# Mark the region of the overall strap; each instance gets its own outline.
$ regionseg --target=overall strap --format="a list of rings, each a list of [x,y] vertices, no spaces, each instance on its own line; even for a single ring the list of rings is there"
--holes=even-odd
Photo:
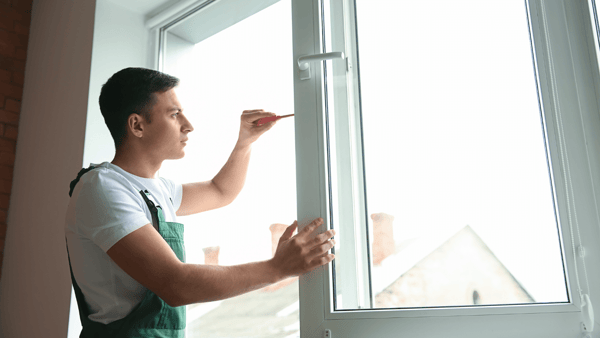
[[[68,245],[66,245],[68,260],[69,265],[72,284],[75,294],[79,312],[80,320],[83,325],[88,319],[87,317],[89,314],[85,305],[84,297],[82,292],[75,280],[70,261],[70,256],[68,248]],[[65,236],[65,242],[68,240]]]
[[[94,166],[89,166],[91,167],[81,169],[77,175],[77,176],[70,184],[69,196],[71,197],[72,195],[72,193],[76,185],[79,181],[81,177],[82,176],[89,171],[95,168]]]
[[[159,212],[158,208],[159,208],[163,209],[159,206],[157,207],[148,197],[147,194],[149,194],[148,190],[141,190],[139,191],[146,203],[149,209],[152,216],[152,221],[154,226],[155,225],[158,231],[160,232],[160,225],[159,218],[158,214]]]

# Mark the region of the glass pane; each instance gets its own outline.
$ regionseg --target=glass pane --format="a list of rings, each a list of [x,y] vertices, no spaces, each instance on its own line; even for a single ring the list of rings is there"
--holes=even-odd
[[[544,128],[539,106],[525,4],[520,0],[425,1],[358,0],[345,3],[356,7],[361,112],[370,254],[369,263],[372,308],[396,308],[568,302],[550,172],[546,153]],[[346,300],[345,287],[354,283],[335,271],[336,310],[357,309],[339,301],[340,295]],[[346,112],[330,109],[328,113],[338,119]]]
[[[227,161],[238,138],[241,114],[244,110],[261,109],[281,115],[293,114],[293,86],[290,0],[282,0],[187,49],[180,47],[186,43],[170,35],[165,60],[165,71],[180,78],[181,83],[177,93],[187,117],[195,128],[189,135],[184,159],[164,162],[159,175],[184,183],[211,180]],[[177,219],[185,225],[185,236],[187,263],[231,265],[270,259],[277,242],[284,229],[296,219],[295,142],[294,117],[280,120],[254,143],[244,188],[233,203],[222,208]],[[226,300],[191,305],[187,307],[187,337],[273,337],[297,337],[299,333],[298,290],[298,278],[291,278],[274,285]]]

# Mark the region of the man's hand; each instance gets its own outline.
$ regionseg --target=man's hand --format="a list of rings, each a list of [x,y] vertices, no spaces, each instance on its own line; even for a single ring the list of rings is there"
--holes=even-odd
[[[332,229],[315,236],[313,234],[323,222],[322,218],[317,218],[296,235],[292,236],[298,225],[296,221],[286,229],[279,241],[278,246],[273,258],[269,261],[280,274],[278,277],[284,278],[301,275],[314,269],[330,262],[334,259],[334,255],[326,253],[335,245],[334,235],[336,231]]]
[[[244,110],[241,116],[240,130],[239,134],[238,143],[241,146],[246,146],[250,145],[254,142],[264,133],[275,125],[276,121],[269,122],[261,125],[262,126],[256,126],[256,121],[262,118],[276,116],[276,114],[271,112],[266,112],[262,109],[255,110]]]

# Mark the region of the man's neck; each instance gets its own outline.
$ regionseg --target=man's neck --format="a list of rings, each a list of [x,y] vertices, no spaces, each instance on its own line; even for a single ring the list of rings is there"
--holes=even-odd
[[[125,152],[121,151],[116,153],[114,158],[111,163],[132,174],[140,177],[147,178],[156,178],[156,174],[162,165],[162,161],[157,161],[154,159],[144,157],[139,154],[135,154],[135,152]]]

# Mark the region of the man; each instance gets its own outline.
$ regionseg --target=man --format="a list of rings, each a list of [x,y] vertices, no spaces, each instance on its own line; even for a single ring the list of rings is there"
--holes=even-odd
[[[185,305],[218,300],[235,296],[272,284],[289,277],[301,275],[333,260],[333,255],[327,253],[334,244],[334,230],[314,234],[322,222],[321,218],[316,219],[295,235],[296,220],[282,235],[273,259],[234,266],[220,266],[185,263],[185,252],[183,244],[183,225],[176,222],[176,216],[188,215],[219,208],[230,204],[240,192],[244,183],[253,143],[277,122],[271,122],[258,126],[256,120],[276,115],[262,110],[243,111],[238,141],[227,163],[211,181],[178,185],[168,179],[155,176],[164,160],[182,158],[188,135],[194,129],[184,114],[175,92],[179,79],[165,74],[144,68],[126,68],[114,74],[101,88],[100,108],[115,143],[116,153],[113,160],[82,169],[70,187],[71,198],[67,213],[65,230],[72,278],[83,328],[81,337],[183,337],[185,330]]]

